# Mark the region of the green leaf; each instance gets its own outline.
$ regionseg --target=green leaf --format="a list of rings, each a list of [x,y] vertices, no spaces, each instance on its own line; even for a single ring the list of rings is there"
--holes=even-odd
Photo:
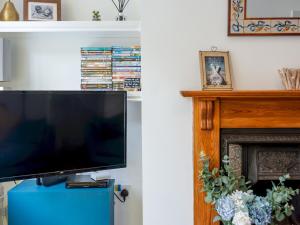
[[[277,221],[280,222],[284,220],[285,218],[284,214],[283,213],[279,213],[275,215]]]
[[[225,176],[221,176],[223,177],[221,178],[223,183],[227,185],[229,181],[228,179],[229,178]]]
[[[212,193],[208,192],[205,198],[205,202],[207,203],[211,203],[212,201]]]
[[[291,216],[294,210],[294,207],[287,204],[284,206],[284,211],[286,216],[288,217]]]
[[[283,199],[281,195],[280,194],[276,194],[275,196],[274,194],[274,198],[275,202],[279,203],[282,202]]]
[[[214,168],[212,171],[212,175],[215,176],[219,171],[219,169],[218,168]]]
[[[221,221],[221,217],[219,216],[215,216],[213,220],[213,223],[215,223],[219,221]]]

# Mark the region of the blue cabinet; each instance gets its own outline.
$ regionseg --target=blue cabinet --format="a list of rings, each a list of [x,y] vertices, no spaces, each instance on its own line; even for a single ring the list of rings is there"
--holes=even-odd
[[[39,186],[36,185],[35,180],[26,180],[8,192],[8,215],[9,225],[114,225],[114,183],[112,180],[108,188],[98,188],[66,189],[64,183],[49,187]]]

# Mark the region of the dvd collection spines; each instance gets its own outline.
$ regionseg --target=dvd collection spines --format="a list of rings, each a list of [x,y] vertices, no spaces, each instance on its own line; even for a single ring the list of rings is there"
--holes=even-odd
[[[134,46],[132,47],[113,47],[112,52],[112,72],[113,90],[139,91],[141,91],[141,50],[140,46]]]
[[[87,47],[81,48],[81,88],[84,90],[112,90],[141,91],[141,50],[140,46],[126,47],[118,47]]]
[[[98,91],[111,90],[112,88],[112,84],[81,84],[81,88],[84,90],[91,89],[97,89]]]
[[[100,71],[102,72],[96,71],[85,71],[82,73],[82,77],[98,77],[105,76],[112,77],[112,72],[110,71]]]
[[[141,67],[141,62],[139,61],[114,61],[113,63],[112,61],[112,66],[115,67],[132,67],[130,66],[137,67]]]
[[[105,91],[113,89],[112,76],[112,47],[85,47],[81,49],[81,89],[86,90],[92,90]]]

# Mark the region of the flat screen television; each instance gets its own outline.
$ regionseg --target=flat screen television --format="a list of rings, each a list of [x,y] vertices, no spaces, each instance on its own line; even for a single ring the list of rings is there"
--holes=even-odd
[[[52,91],[0,91],[0,182],[6,181],[75,173],[120,168],[126,167],[126,126],[127,96],[126,92]]]

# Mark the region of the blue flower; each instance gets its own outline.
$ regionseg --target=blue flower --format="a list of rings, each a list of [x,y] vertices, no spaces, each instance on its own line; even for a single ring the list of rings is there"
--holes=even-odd
[[[233,200],[229,197],[224,197],[217,200],[216,205],[216,210],[224,222],[225,221],[232,221],[230,220],[234,217],[235,211],[235,206]]]
[[[258,225],[266,225],[271,223],[272,209],[271,205],[270,204],[265,198],[261,197],[254,197],[256,198],[252,201],[254,202],[249,203],[248,207],[249,211],[249,215],[253,224]]]

